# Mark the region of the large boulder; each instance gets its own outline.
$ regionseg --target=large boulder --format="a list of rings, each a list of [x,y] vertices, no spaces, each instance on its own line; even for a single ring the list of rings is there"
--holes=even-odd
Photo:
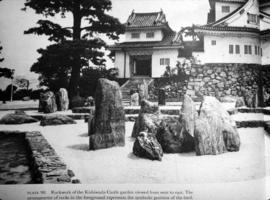
[[[179,119],[181,123],[185,129],[185,130],[190,136],[194,137],[195,120],[196,120],[198,115],[195,104],[191,98],[187,95],[185,95],[184,98],[182,107],[180,113],[180,119]]]
[[[114,146],[125,146],[125,114],[124,109],[122,103],[122,96],[118,82],[108,80],[103,78],[98,80],[98,84],[96,89],[95,100],[96,104],[95,107],[95,111],[93,133],[95,134],[90,135],[90,149],[93,150],[103,148],[108,148]]]
[[[49,91],[45,93],[41,93],[40,96],[39,103],[39,107],[38,111],[40,112],[49,113],[53,113],[57,111],[57,108],[55,96],[53,92]]]
[[[153,103],[148,101],[144,99],[141,103],[141,106],[138,118],[137,118],[133,128],[132,135],[132,137],[137,138],[140,132],[147,131],[145,132],[150,132],[154,134],[158,133],[157,132],[158,126],[160,122],[159,117],[159,110],[158,106]]]
[[[66,89],[64,88],[59,88],[61,89],[57,92],[56,96],[57,108],[59,111],[64,111],[68,110],[69,106],[69,102],[68,93]]]
[[[16,111],[14,112],[16,113],[12,113],[4,115],[0,120],[0,124],[19,124],[30,123],[37,122],[38,120],[28,115],[26,115],[24,111],[18,111],[20,110]]]
[[[200,116],[196,121],[194,136],[195,143],[195,147],[196,155],[214,155],[221,154],[226,152],[226,149],[225,144],[223,139],[223,135],[221,131],[219,131],[217,126],[222,125],[220,124],[221,120],[217,119],[216,124],[215,126],[214,124],[215,119],[209,119],[202,116],[203,117]]]
[[[133,146],[133,154],[139,157],[146,158],[152,160],[157,160],[161,161],[162,160],[163,152],[161,145],[158,142],[156,138],[152,134],[144,132],[141,132],[136,139]]]
[[[142,99],[140,113],[156,114],[158,114],[159,113],[159,109],[158,105],[155,104],[151,102],[144,99],[143,101]]]
[[[140,132],[149,132],[154,134],[154,136],[157,132],[160,122],[159,116],[156,114],[154,114],[140,113],[138,117],[135,122],[134,127],[133,125],[132,135],[130,135],[134,138],[137,138]]]
[[[161,145],[164,152],[165,153],[178,153],[194,151],[194,140],[192,136],[187,132],[185,128],[179,121],[179,120],[173,117],[169,116],[164,116],[162,118],[157,131],[156,137],[158,141]]]
[[[229,114],[222,106],[220,102],[214,97],[204,97],[199,113],[199,117],[196,121],[195,126],[195,134],[194,132],[196,154],[199,155],[210,155],[208,154],[214,155],[223,153],[227,151],[239,151],[240,145],[240,138],[236,128],[236,124]]]
[[[76,124],[76,121],[75,121],[71,118],[65,115],[55,114],[52,115],[50,115],[44,116],[40,123],[41,126],[60,125],[69,124]]]

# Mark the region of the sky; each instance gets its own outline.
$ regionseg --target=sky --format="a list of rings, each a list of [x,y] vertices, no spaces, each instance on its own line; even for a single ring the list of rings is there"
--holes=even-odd
[[[1,67],[5,67],[15,69],[15,77],[24,77],[29,79],[33,84],[37,84],[38,75],[29,71],[32,65],[36,61],[39,56],[36,50],[40,48],[44,48],[50,44],[48,41],[46,36],[26,35],[23,32],[31,27],[35,26],[36,22],[44,16],[35,14],[33,10],[29,9],[25,12],[20,9],[24,7],[25,0],[2,0],[0,3],[0,45],[4,47],[0,56],[5,58],[4,62],[0,63]],[[153,12],[163,10],[170,25],[173,30],[178,31],[183,27],[192,25],[193,24],[205,24],[207,19],[207,13],[209,10],[208,0],[112,0],[112,10],[108,13],[117,18],[123,23],[125,22],[133,9],[137,12]],[[68,14],[67,18],[63,19],[59,17],[52,18],[50,19],[65,26],[71,26],[72,22],[72,18]],[[11,81],[4,78],[0,78],[0,88],[4,88]],[[111,67],[114,65],[109,61],[106,66]]]

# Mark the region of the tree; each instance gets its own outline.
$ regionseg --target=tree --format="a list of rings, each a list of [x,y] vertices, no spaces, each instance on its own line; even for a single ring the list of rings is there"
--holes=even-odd
[[[8,68],[4,68],[0,67],[0,78],[3,77],[7,78],[11,78],[11,79],[13,78],[14,70]],[[0,63],[4,61],[4,60],[5,59],[0,57]],[[3,48],[4,47],[0,46],[0,55],[1,53],[1,52]]]
[[[195,26],[193,24],[192,26],[182,27],[180,31],[180,34],[183,35],[185,36],[183,37],[192,37],[192,40],[195,41],[199,39],[199,37],[195,30]]]
[[[28,79],[22,78],[16,78],[15,80],[15,84],[21,89],[26,89],[28,92],[29,88],[30,82]]]
[[[29,8],[34,9],[37,14],[40,14],[46,17],[53,17],[57,15],[64,17],[68,14],[71,14],[73,18],[73,23],[71,27],[64,27],[49,20],[40,20],[37,22],[38,26],[25,31],[25,34],[32,34],[45,35],[49,37],[48,40],[56,42],[45,49],[39,49],[38,51],[41,55],[37,62],[32,66],[31,71],[40,73],[43,80],[57,76],[62,76],[62,74],[57,73],[65,72],[63,76],[69,77],[69,92],[70,98],[76,95],[80,77],[81,69],[89,66],[89,60],[94,64],[99,66],[105,64],[104,53],[104,48],[106,48],[106,44],[103,39],[101,39],[100,34],[104,35],[113,40],[117,40],[124,29],[123,26],[118,19],[106,14],[112,7],[111,0],[30,0],[26,0],[24,9]],[[56,74],[49,74],[49,68],[58,68],[53,70]],[[88,26],[83,26],[83,22],[87,22]]]
[[[99,78],[106,78],[110,80],[116,80],[116,78],[118,74],[118,72],[116,68],[113,68],[107,69],[103,67],[95,67],[91,68],[86,68],[82,69],[82,76],[80,80],[80,92],[81,96],[86,97],[90,96],[94,96],[98,81]]]

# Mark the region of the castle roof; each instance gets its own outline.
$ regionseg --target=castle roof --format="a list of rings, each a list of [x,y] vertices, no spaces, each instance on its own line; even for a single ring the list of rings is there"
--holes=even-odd
[[[265,30],[261,31],[261,35],[260,33],[261,36],[261,39],[268,39],[269,41],[270,37],[270,29]]]
[[[160,41],[152,41],[144,42],[146,41],[138,42],[128,42],[118,43],[110,47],[111,50],[116,50],[124,48],[129,48],[133,49],[140,48],[138,49],[145,48],[171,48],[169,47],[177,48],[181,48],[182,46],[182,42],[181,38],[178,33],[174,32],[172,32],[164,36],[164,38]]]
[[[135,13],[134,10],[128,18],[126,23],[125,24],[127,30],[139,29],[146,28],[160,28],[164,29],[164,28],[170,31],[172,31],[168,24],[167,20],[166,22],[166,17],[163,11],[158,12],[140,13]]]
[[[194,27],[196,31],[196,32],[200,33],[201,32],[212,31],[223,32],[227,31],[225,32],[241,32],[258,33],[259,35],[260,31],[260,30],[256,28],[242,27],[226,26],[213,26],[206,25],[202,26],[196,26]]]

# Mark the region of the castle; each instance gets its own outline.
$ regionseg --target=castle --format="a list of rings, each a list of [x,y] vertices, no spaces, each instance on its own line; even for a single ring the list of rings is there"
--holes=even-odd
[[[200,47],[195,45],[191,53],[194,58],[202,64],[227,63],[270,65],[270,2],[267,0],[209,0],[210,8],[206,25],[195,25],[194,30],[200,39]],[[182,39],[181,34],[174,31],[170,28],[163,11],[151,13],[136,13],[133,11],[129,17],[125,25],[125,41],[111,46],[109,49],[115,53],[115,66],[119,71],[119,78],[144,77],[153,77],[151,78],[161,77],[166,69],[166,65],[174,67],[179,59],[185,55],[185,43]]]

